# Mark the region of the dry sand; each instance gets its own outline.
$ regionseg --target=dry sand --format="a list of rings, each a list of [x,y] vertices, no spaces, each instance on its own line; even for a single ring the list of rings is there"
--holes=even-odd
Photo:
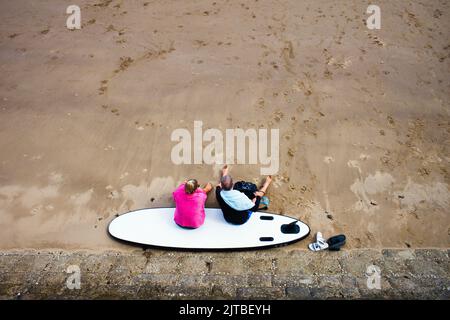
[[[172,130],[183,127],[192,130],[194,120],[201,120],[207,128],[280,128],[280,169],[268,194],[271,200],[270,211],[297,217],[327,236],[344,232],[348,238],[348,247],[450,247],[449,143],[450,43],[450,3],[446,1],[376,1],[382,11],[382,29],[370,31],[365,25],[367,1],[192,1],[77,1],[82,13],[82,30],[66,30],[66,1],[13,1],[1,0],[0,10],[0,248],[128,248],[109,238],[106,232],[107,224],[116,214],[143,207],[172,206],[171,192],[177,183],[188,177],[195,177],[204,182],[217,180],[217,165],[173,165],[170,158]],[[234,178],[260,181],[259,165],[232,165]],[[310,239],[292,245],[297,248],[305,248]],[[217,206],[212,194],[206,205]]]

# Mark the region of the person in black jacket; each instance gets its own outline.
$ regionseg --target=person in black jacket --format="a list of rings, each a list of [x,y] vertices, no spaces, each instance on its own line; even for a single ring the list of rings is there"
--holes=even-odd
[[[265,193],[272,180],[271,176],[267,177],[262,188],[257,191],[250,197],[247,196],[243,193],[237,190],[233,190],[233,182],[232,178],[228,173],[228,167],[226,164],[221,171],[221,176],[219,185],[216,188],[216,197],[224,216],[224,218],[227,222],[238,225],[244,224],[250,217],[252,213],[258,210],[261,198]]]

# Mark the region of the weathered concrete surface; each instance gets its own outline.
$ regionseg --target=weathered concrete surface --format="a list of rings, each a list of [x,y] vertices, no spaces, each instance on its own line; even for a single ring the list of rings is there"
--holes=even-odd
[[[235,253],[203,253],[169,252],[154,250],[138,250],[131,252],[112,251],[100,252],[78,251],[40,251],[28,250],[6,251],[0,253],[0,299],[97,299],[101,298],[114,299],[256,299],[260,298],[275,299],[326,299],[331,298],[344,299],[384,299],[389,298],[450,299],[450,276],[449,249],[383,250],[347,250],[339,252],[324,252],[314,253],[302,250],[275,250]],[[71,274],[67,273],[67,268],[74,264],[80,268],[80,289],[68,289],[67,280]],[[378,266],[381,276],[381,289],[369,288],[367,284],[370,265]]]

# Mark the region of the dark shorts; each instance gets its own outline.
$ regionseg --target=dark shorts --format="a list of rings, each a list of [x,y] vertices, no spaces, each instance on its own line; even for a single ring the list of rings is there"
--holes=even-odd
[[[247,222],[253,212],[257,211],[260,203],[261,197],[258,196],[256,197],[255,206],[249,210],[239,211],[232,208],[221,198],[220,192],[222,189],[219,185],[216,189],[216,197],[218,201],[224,216],[224,218],[228,223],[239,225],[243,224]]]

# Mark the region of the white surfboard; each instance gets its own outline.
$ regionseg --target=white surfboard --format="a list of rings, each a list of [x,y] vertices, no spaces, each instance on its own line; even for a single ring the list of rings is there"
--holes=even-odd
[[[310,230],[307,225],[291,217],[263,212],[254,212],[246,223],[242,225],[234,225],[226,222],[220,209],[210,208],[205,209],[206,216],[204,224],[196,229],[185,229],[178,226],[173,219],[175,208],[153,208],[133,211],[122,215],[116,218],[109,224],[108,231],[115,238],[129,242],[151,246],[181,249],[204,250],[226,250],[259,248],[277,246],[296,242],[308,236]]]

